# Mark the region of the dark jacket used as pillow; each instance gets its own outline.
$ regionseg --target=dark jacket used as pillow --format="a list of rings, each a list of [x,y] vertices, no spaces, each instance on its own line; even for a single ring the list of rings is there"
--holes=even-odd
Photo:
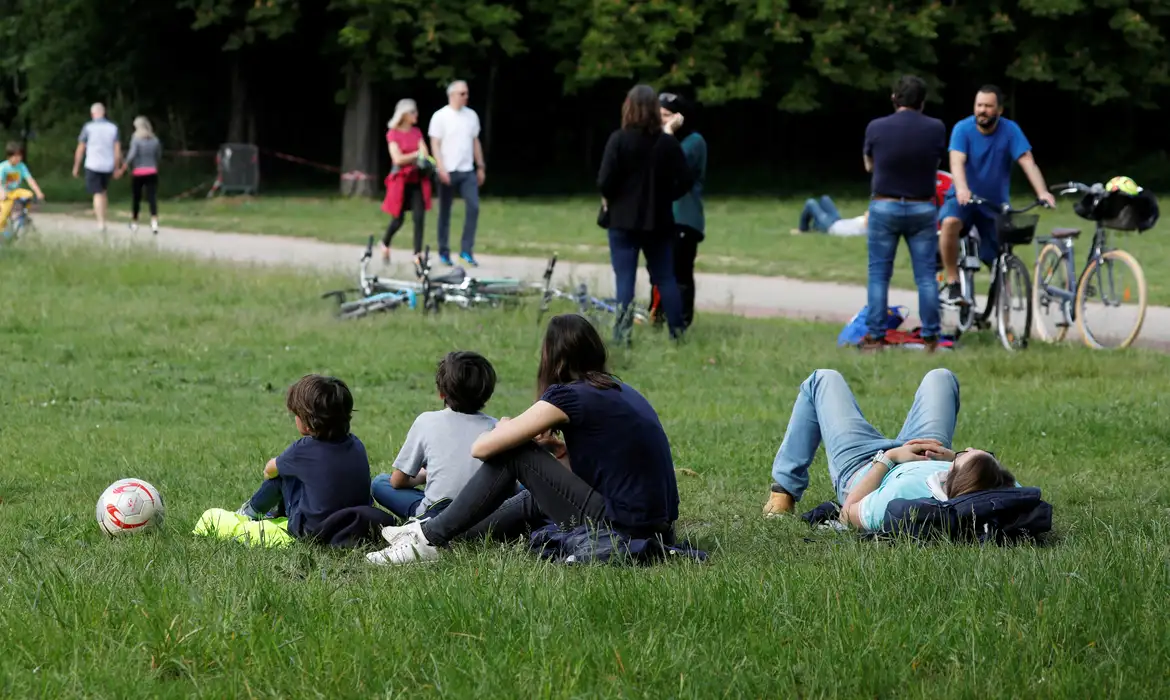
[[[1003,544],[1036,539],[1052,529],[1052,506],[1041,499],[1041,489],[1031,487],[988,490],[971,493],[943,502],[931,498],[917,499],[896,499],[889,504],[879,532],[864,533],[863,537],[885,537],[903,534],[918,539],[944,538],[956,541]],[[813,528],[839,518],[840,506],[833,502],[826,502],[803,514],[802,518]]]
[[[943,537],[958,541],[1003,544],[1024,540],[1033,540],[1050,531],[1052,526],[1052,506],[1041,499],[1041,489],[1033,487],[1008,488],[974,492],[942,502],[932,499],[896,499],[888,505],[880,533],[886,535],[907,535],[920,539]]]

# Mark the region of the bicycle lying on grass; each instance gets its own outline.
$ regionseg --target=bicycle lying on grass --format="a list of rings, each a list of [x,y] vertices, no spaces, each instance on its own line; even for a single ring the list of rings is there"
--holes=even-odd
[[[1009,351],[1027,347],[1033,314],[1030,273],[1022,261],[1013,251],[1013,246],[1031,244],[1039,221],[1039,215],[1025,213],[1045,203],[1039,200],[1020,209],[1014,209],[1009,204],[997,205],[981,197],[972,195],[970,205],[988,207],[996,212],[997,255],[990,265],[992,277],[985,308],[978,313],[974,283],[975,275],[983,266],[979,256],[979,240],[976,233],[970,230],[960,239],[959,278],[961,297],[957,302],[943,299],[940,311],[956,314],[955,339],[972,329],[990,328],[993,322],[1002,345]],[[940,294],[946,289],[941,256],[938,263]]]
[[[543,282],[538,284],[543,290],[541,303],[537,318],[538,325],[548,309],[551,301],[556,300],[568,301],[576,305],[577,313],[598,322],[602,316],[612,323],[619,311],[616,299],[610,298],[604,299],[589,295],[588,286],[583,282],[578,284],[574,291],[568,292],[553,286],[551,280],[558,256],[554,254],[550,259],[543,276]],[[634,323],[638,325],[648,324],[650,320],[649,312],[635,304],[632,310]]]
[[[15,200],[7,221],[3,230],[3,237],[6,242],[14,242],[22,237],[26,237],[36,231],[31,215],[31,205],[37,201],[35,197],[31,198],[22,198]]]
[[[1140,232],[1153,227],[1158,217],[1157,203],[1152,196],[1140,192],[1136,195],[1108,191],[1100,183],[1090,186],[1076,181],[1053,186],[1052,190],[1062,195],[1077,194],[1083,197],[1075,207],[1078,216],[1096,223],[1087,261],[1079,276],[1075,274],[1074,240],[1082,233],[1079,229],[1059,228],[1036,240],[1038,251],[1035,264],[1034,295],[1037,334],[1043,341],[1056,342],[1064,340],[1074,321],[1086,345],[1095,349],[1121,349],[1130,346],[1140,334],[1147,308],[1147,286],[1143,271],[1137,260],[1128,252],[1108,247],[1107,230]],[[1136,303],[1128,319],[1121,312],[1122,304]]]
[[[429,248],[415,260],[415,273],[419,279],[412,281],[384,278],[371,274],[369,268],[373,255],[374,236],[370,236],[360,261],[357,288],[327,292],[321,297],[335,299],[339,305],[339,314],[344,318],[358,318],[372,313],[392,310],[403,304],[415,309],[420,299],[423,310],[428,313],[438,312],[442,304],[450,303],[466,309],[481,306],[496,307],[515,302],[526,293],[538,291],[539,285],[526,284],[514,278],[478,278],[468,277],[464,268],[458,267],[442,275],[431,276]],[[348,300],[351,295],[359,296],[354,301]]]

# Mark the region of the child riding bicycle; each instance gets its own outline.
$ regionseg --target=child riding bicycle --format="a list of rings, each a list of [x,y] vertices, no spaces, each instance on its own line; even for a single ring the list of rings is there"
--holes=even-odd
[[[10,142],[6,148],[7,160],[0,164],[0,229],[5,230],[5,237],[9,236],[7,221],[17,200],[26,202],[35,196],[39,200],[44,200],[44,195],[36,181],[32,176],[27,166],[23,161],[24,151],[23,147],[18,142]],[[27,182],[32,191],[21,186],[23,182]]]

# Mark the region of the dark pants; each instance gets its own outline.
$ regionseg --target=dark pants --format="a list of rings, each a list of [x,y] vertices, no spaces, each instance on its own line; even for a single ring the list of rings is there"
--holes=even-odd
[[[439,183],[438,242],[440,255],[450,255],[449,234],[452,203],[456,192],[465,202],[466,208],[461,243],[461,253],[471,253],[474,246],[479,210],[478,182],[475,171],[449,173],[450,185]]]
[[[922,325],[921,333],[924,338],[937,338],[940,331],[940,311],[936,276],[938,251],[937,220],[937,207],[931,202],[890,201],[874,200],[869,206],[868,237],[867,335],[874,340],[884,338],[887,330],[888,293],[899,239],[904,237],[909,247],[913,271],[919,298],[919,315]]]
[[[603,521],[605,509],[603,497],[580,478],[567,469],[548,452],[534,443],[529,443],[485,461],[460,494],[442,513],[424,522],[421,526],[427,541],[436,546],[445,545],[456,539],[470,539],[490,532],[499,537],[502,531],[521,532],[529,526],[543,522],[546,518],[563,527]],[[524,485],[527,489],[516,495],[515,481]]]
[[[397,217],[393,218],[387,228],[382,240],[383,245],[389,246],[392,238],[404,224],[408,203],[412,218],[414,235],[413,244],[413,252],[418,255],[422,250],[425,228],[425,201],[420,183],[405,183],[404,187],[402,207]]]
[[[609,233],[611,260],[615,275],[616,295],[619,312],[615,327],[615,342],[621,343],[628,342],[632,318],[630,309],[634,301],[639,252],[644,253],[652,285],[658,288],[672,337],[680,337],[685,329],[683,318],[682,300],[675,276],[673,254],[675,240],[673,236],[644,232],[633,232],[610,228]]]
[[[681,300],[683,323],[683,328],[689,328],[693,322],[695,295],[694,265],[697,257],[697,249],[703,235],[691,227],[680,226],[677,238],[675,239],[672,253],[674,273]],[[654,311],[655,323],[665,320],[660,289],[653,287],[651,293],[651,301],[650,308]]]
[[[292,509],[299,507],[301,491],[301,481],[290,479],[286,480],[278,476],[272,479],[265,479],[259,488],[248,502],[252,510],[258,514],[267,514],[273,517],[286,517]]]
[[[145,193],[152,218],[158,216],[157,194],[158,174],[149,174],[151,175],[132,176],[131,184],[132,190],[132,220],[137,221],[139,215],[142,198]]]

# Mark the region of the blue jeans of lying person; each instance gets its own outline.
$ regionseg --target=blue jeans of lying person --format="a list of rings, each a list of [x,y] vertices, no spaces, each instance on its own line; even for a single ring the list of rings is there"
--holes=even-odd
[[[919,315],[922,325],[921,333],[924,338],[937,338],[940,331],[940,317],[938,284],[936,279],[938,247],[937,222],[937,207],[931,202],[920,202],[872,200],[869,207],[868,238],[867,331],[870,339],[882,339],[886,336],[889,287],[899,240],[904,237],[909,247],[915,283],[918,289]]]
[[[811,230],[827,232],[831,226],[842,218],[837,208],[831,199],[826,195],[816,199],[807,199],[799,219],[798,230],[805,232]]]
[[[826,449],[830,479],[840,504],[847,498],[852,483],[877,452],[899,446],[912,439],[934,439],[951,448],[960,405],[958,380],[950,371],[942,368],[929,371],[921,382],[903,426],[895,439],[888,439],[866,420],[850,388],[841,374],[834,370],[817,369],[801,384],[782,443],[775,457],[772,469],[772,480],[797,500],[801,499],[809,483],[808,470],[822,441]]]

